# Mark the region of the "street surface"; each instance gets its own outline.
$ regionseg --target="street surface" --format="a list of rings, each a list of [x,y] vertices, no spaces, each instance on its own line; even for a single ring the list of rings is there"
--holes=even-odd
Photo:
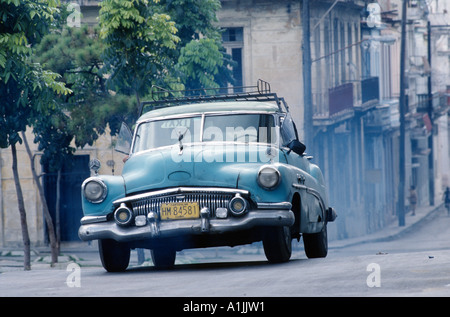
[[[450,296],[450,217],[441,209],[412,232],[392,241],[373,243],[364,243],[346,247],[334,247],[331,241],[328,257],[321,259],[307,259],[301,247],[302,243],[296,244],[292,260],[283,264],[269,264],[266,260],[261,247],[253,246],[238,248],[222,248],[186,250],[177,255],[176,268],[168,271],[156,271],[149,261],[138,267],[136,252],[132,253],[132,266],[124,273],[108,273],[102,268],[97,254],[94,248],[89,254],[79,255],[80,258],[88,256],[92,258],[90,265],[81,267],[77,264],[65,264],[56,268],[40,268],[36,265],[31,271],[24,271],[19,269],[0,272],[0,296],[60,296],[65,297],[96,296],[203,297],[272,297],[341,296],[369,297],[376,296]],[[187,309],[196,309],[186,298]],[[145,250],[145,258],[150,259],[149,251]]]

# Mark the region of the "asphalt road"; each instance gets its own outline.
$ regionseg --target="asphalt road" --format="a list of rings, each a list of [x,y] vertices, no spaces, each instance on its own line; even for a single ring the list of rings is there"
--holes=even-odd
[[[330,248],[328,258],[318,259],[307,259],[302,250],[297,248],[293,255],[292,260],[283,264],[269,264],[261,250],[257,248],[244,248],[237,252],[229,247],[225,250],[196,250],[184,252],[177,257],[177,264],[172,271],[157,271],[151,265],[133,266],[123,273],[107,273],[99,265],[81,266],[75,265],[49,269],[34,269],[30,271],[13,270],[0,273],[0,296],[43,296],[76,297],[107,296],[186,297],[187,309],[195,309],[187,299],[194,297],[209,297],[234,298],[334,296],[367,297],[389,296],[400,297],[406,296],[450,296],[450,218],[442,212],[437,212],[435,217],[425,222],[415,231],[393,241],[374,243],[366,243],[344,248]]]

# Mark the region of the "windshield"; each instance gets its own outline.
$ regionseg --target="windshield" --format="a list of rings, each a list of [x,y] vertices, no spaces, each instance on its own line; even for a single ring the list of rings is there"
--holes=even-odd
[[[197,142],[240,142],[247,143],[251,142],[268,143],[276,143],[275,121],[273,115],[265,114],[228,114],[226,115],[207,115],[203,117],[200,116],[144,122],[138,126],[135,138],[133,152],[139,152],[165,146],[169,146],[181,143],[186,144]],[[202,118],[204,121],[202,126]]]
[[[136,134],[133,152],[138,152],[155,148],[172,145],[178,143],[181,136],[183,143],[198,142],[200,138],[201,116],[196,117],[182,118],[146,122],[139,125]]]
[[[274,119],[272,115],[260,114],[241,114],[237,115],[226,115],[206,116],[204,124],[203,139],[204,142],[212,141],[241,142],[247,143],[251,142],[270,143],[274,142],[275,137],[272,137],[274,125]]]

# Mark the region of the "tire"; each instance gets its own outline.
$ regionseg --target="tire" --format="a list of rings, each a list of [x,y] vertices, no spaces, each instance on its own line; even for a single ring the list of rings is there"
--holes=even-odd
[[[322,258],[327,256],[328,248],[327,230],[327,226],[325,224],[322,231],[318,233],[308,234],[303,234],[303,240],[305,252],[308,258]]]
[[[292,236],[291,231],[289,227],[285,226],[286,227],[269,227],[263,240],[263,246],[264,250],[267,260],[271,263],[281,263],[289,261],[292,253]]]
[[[120,272],[125,271],[129,264],[130,256],[130,249],[127,244],[121,243],[114,240],[107,239],[103,240],[99,240],[99,252],[102,264],[106,271],[111,272]]]
[[[172,249],[162,248],[151,249],[151,254],[152,260],[156,269],[170,269],[174,267],[176,256],[176,251]]]

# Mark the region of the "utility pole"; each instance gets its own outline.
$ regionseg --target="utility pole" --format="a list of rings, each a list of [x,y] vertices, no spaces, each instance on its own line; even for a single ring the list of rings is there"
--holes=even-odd
[[[428,76],[428,100],[427,111],[432,127],[433,125],[433,108],[432,85],[432,81],[431,56],[432,52],[431,51],[431,25],[429,20],[427,23],[427,30],[428,36],[427,43],[428,59],[428,63],[430,68]],[[434,165],[433,158],[434,160],[433,149],[433,129],[432,129],[428,138],[429,148],[430,148],[429,159],[429,200],[430,206],[434,206]]]
[[[398,206],[397,210],[398,216],[398,226],[405,226],[405,114],[406,110],[405,85],[405,68],[406,34],[406,14],[407,6],[406,4],[407,0],[403,0],[402,3],[401,35],[400,62],[400,96],[399,100],[400,124],[399,156],[399,173],[398,196]]]
[[[310,38],[310,15],[309,0],[303,0],[302,13],[303,42],[303,81],[304,103],[304,141],[307,147],[313,148],[313,115],[311,73],[311,61]]]

